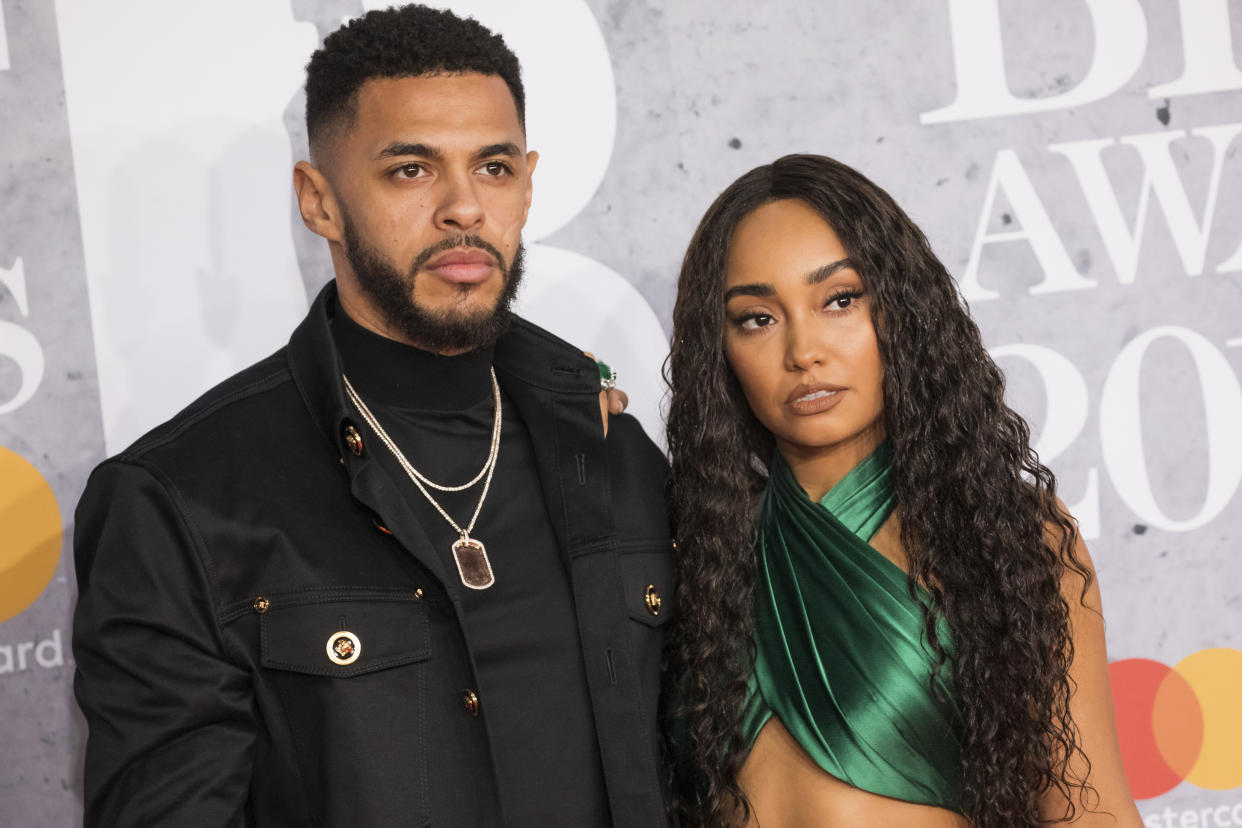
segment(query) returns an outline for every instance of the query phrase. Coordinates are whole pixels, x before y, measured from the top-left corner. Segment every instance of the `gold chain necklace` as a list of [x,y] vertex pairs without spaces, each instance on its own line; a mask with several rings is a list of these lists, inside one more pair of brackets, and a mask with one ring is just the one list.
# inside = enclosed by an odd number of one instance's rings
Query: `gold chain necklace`
[[[459,486],[446,486],[435,483],[416,470],[383,428],[358,394],[346,376],[342,375],[347,395],[368,425],[395,457],[402,468],[423,495],[460,536],[452,545],[452,552],[463,586],[478,590],[486,589],[494,584],[495,578],[484,544],[469,535],[473,530],[489,490],[498,457],[502,422],[502,411],[499,386],[493,369],[490,369],[494,407],[494,415],[490,449],[485,465],[472,480]],[[470,521],[465,528],[461,527],[431,495],[426,486],[447,492],[463,491],[477,483],[481,478],[485,478],[483,489]]]

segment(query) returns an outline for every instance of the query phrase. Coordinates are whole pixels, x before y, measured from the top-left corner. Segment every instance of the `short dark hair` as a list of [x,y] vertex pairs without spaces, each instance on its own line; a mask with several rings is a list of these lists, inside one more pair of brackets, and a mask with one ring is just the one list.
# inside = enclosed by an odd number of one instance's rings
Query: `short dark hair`
[[519,120],[524,129],[525,102],[519,62],[502,38],[471,18],[461,18],[450,12],[413,4],[371,12],[350,21],[325,39],[322,47],[314,52],[306,68],[306,121],[308,138],[312,149],[323,136],[337,127],[350,126],[357,116],[357,94],[366,81],[376,78],[395,78],[474,73],[499,76],[506,83],[514,99]]

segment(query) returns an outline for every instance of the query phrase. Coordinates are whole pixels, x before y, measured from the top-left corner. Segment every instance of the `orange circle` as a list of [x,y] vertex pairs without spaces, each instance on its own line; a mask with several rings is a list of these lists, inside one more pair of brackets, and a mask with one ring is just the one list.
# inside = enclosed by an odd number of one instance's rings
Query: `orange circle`
[[1193,688],[1183,675],[1174,669],[1167,672],[1155,693],[1151,713],[1151,728],[1160,754],[1171,769],[1178,777],[1185,779],[1200,757],[1204,743],[1204,716],[1198,699]]
[[62,545],[62,519],[52,489],[37,469],[22,457],[8,449],[0,447],[0,622],[14,617],[32,604],[50,583],[56,569]]

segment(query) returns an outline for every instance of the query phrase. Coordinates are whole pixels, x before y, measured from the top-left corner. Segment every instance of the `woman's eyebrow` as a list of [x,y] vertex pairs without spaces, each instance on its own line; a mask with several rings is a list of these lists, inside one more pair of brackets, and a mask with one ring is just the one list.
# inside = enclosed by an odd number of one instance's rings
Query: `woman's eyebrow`
[[[775,294],[775,287],[770,283],[748,283],[746,284],[736,285],[727,289],[723,297],[726,302],[736,296],[750,296],[767,297]],[[820,283],[827,279],[840,270],[854,267],[854,262],[848,257],[817,268],[807,275],[806,280],[808,286]]]
[[820,283],[824,281],[840,270],[848,268],[853,269],[855,264],[847,257],[820,267],[808,274],[806,281],[808,285],[812,285]]
[[767,297],[775,294],[775,287],[770,283],[747,283],[749,284],[736,285],[727,289],[724,295],[724,301],[727,302],[732,298],[736,296],[748,296]]

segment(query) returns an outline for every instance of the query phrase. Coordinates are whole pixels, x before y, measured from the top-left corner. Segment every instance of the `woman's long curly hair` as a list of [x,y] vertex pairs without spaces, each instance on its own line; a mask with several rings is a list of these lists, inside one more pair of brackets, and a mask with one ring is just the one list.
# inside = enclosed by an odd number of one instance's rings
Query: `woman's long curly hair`
[[[979,828],[1039,825],[1041,797],[1053,790],[1065,797],[1070,818],[1091,788],[1071,767],[1089,768],[1069,711],[1073,646],[1062,582],[1069,570],[1079,574],[1085,595],[1091,572],[1075,556],[1076,528],[1057,503],[1054,477],[1030,448],[1028,425],[1004,403],[1004,378],[988,354],[952,278],[932,251],[926,237],[885,191],[851,168],[822,156],[790,155],[746,173],[716,199],[697,229],[681,267],[667,377],[672,389],[667,431],[672,460],[670,494],[679,540],[678,610],[666,656],[678,704],[666,713],[665,741],[670,760],[673,812],[680,826],[744,825],[750,810],[736,780],[746,749],[740,740],[741,711],[754,658],[752,604],[756,573],[752,517],[775,441],[754,416],[724,355],[724,282],[731,238],[740,221],[759,206],[780,199],[799,199],[814,208],[836,232],[868,291],[884,374],[884,425],[893,450],[891,474],[911,583],[924,585],[931,595],[924,611],[925,638],[937,670],[948,669],[961,707],[961,811]],[[932,632],[942,617],[952,632],[954,654],[950,656]]]

